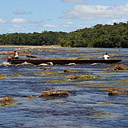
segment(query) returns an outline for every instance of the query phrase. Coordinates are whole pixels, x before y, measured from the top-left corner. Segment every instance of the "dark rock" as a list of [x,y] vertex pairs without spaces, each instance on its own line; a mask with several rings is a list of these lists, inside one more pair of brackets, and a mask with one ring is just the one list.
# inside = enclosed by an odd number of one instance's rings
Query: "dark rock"
[[71,73],[69,72],[76,72],[74,70],[68,69],[64,69],[64,73],[65,72]]

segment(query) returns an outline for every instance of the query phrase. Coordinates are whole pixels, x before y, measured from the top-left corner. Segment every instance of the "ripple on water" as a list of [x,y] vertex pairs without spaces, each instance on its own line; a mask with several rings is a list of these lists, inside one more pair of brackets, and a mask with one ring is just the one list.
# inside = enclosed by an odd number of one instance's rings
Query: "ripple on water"
[[[35,65],[30,64],[14,65],[0,65],[0,78],[5,78],[0,80],[0,97],[8,95],[17,100],[13,105],[8,106],[0,107],[0,127],[7,128],[42,128],[40,127],[49,128],[104,128],[127,127],[128,117],[127,99],[127,95],[117,96],[112,97],[108,96],[108,89],[116,87],[124,87],[126,90],[127,88],[128,71],[116,71],[106,70],[107,68],[111,68],[114,64],[93,64],[59,65],[55,65],[51,66],[52,68],[45,70]],[[118,58],[126,59],[128,55],[128,49],[121,49],[120,54],[118,49],[114,49],[76,48],[65,48],[47,49],[43,48],[43,51],[39,49],[34,49],[39,58],[53,57],[60,58],[99,58],[106,52],[116,56],[111,58]],[[38,96],[43,92],[50,90],[65,90],[70,93],[70,97],[59,97],[39,98]],[[85,76],[80,79],[71,79],[68,77],[75,76],[80,77],[86,74],[98,77],[85,79]],[[126,60],[124,60],[120,63],[128,65]],[[71,70],[75,72],[64,72],[65,69]],[[27,98],[31,95],[35,96],[38,98]],[[15,48],[8,48],[12,52]],[[1,58],[0,63],[3,63],[3,59]],[[29,50],[28,48],[24,48],[25,51]],[[8,51],[8,49],[4,49],[5,51]]]

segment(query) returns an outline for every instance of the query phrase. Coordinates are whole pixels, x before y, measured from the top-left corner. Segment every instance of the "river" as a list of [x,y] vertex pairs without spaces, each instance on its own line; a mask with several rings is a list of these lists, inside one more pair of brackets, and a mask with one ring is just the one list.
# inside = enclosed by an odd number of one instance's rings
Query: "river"
[[[2,62],[6,62],[7,54],[15,50],[21,50],[38,56],[38,58],[102,58],[103,54],[107,52],[113,58],[120,58],[123,60],[118,64],[123,64],[128,66],[128,49],[122,48],[121,49],[115,48],[50,48],[40,48],[32,49],[25,47],[0,47],[0,53],[1,57],[0,62],[0,97],[9,96],[16,100],[10,105],[0,107],[0,127],[3,128],[116,128],[124,128],[128,127],[128,95],[110,96],[108,94],[108,88],[115,88],[128,90],[128,71],[124,71],[106,70],[111,69],[114,64],[94,64],[60,65],[50,65],[50,69],[44,71],[43,66],[29,64],[21,65],[14,65],[4,66]],[[69,92],[70,96],[66,97],[52,97],[40,98],[38,97],[42,92],[51,90],[64,90]],[[79,76],[79,79],[71,79],[72,76]],[[71,70],[71,72],[64,72],[65,69]],[[34,98],[29,98],[30,94],[36,97]]]

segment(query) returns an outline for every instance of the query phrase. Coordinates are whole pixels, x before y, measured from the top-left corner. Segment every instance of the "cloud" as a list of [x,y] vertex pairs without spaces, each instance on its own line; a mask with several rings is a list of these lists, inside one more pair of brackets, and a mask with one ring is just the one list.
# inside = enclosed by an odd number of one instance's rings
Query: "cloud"
[[19,31],[25,31],[26,30],[25,27],[17,25],[13,25],[12,27],[8,29],[8,30],[12,32]]
[[119,22],[127,23],[128,19],[113,19],[112,21],[108,21],[108,22],[102,24],[108,24],[113,25],[113,23],[121,23]]
[[90,20],[100,18],[118,18],[125,15],[128,15],[128,4],[127,4],[123,6],[106,6],[98,5],[94,6],[90,5],[76,5],[73,10],[69,11],[66,11],[65,14],[65,18],[72,18],[82,20]]
[[49,24],[45,24],[44,26],[43,24],[43,28],[56,28],[57,26]]
[[14,14],[19,15],[25,15],[32,14],[32,12],[27,12],[21,9],[17,9],[14,13],[13,11]]
[[0,19],[0,23],[6,23],[6,21],[2,19]]
[[62,27],[66,28],[71,26],[72,24],[73,26],[73,23],[69,21],[69,22],[64,23]]
[[69,3],[85,3],[85,0],[61,0],[62,2]]
[[19,18],[15,18],[10,21],[13,23],[26,23],[28,21],[25,19]]

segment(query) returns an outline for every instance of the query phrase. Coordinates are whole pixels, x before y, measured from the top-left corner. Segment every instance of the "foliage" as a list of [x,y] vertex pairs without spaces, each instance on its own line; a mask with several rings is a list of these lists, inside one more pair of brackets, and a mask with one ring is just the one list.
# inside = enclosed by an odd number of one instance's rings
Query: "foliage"
[[110,48],[119,47],[128,48],[128,22],[126,23],[124,23],[120,22],[119,24],[115,23],[112,25],[106,25],[98,24],[91,28],[78,29],[78,30],[69,33],[63,32],[59,32],[45,31],[41,33],[33,32],[35,33],[18,33],[6,34],[0,35],[0,45],[60,45],[63,47],[99,47]]
[[48,31],[50,32],[45,31],[41,33],[35,33],[37,32],[31,33],[18,33],[6,34],[0,35],[0,45],[54,45],[58,44],[58,42],[59,38],[66,37],[64,36],[68,33],[62,32],[56,32]]

